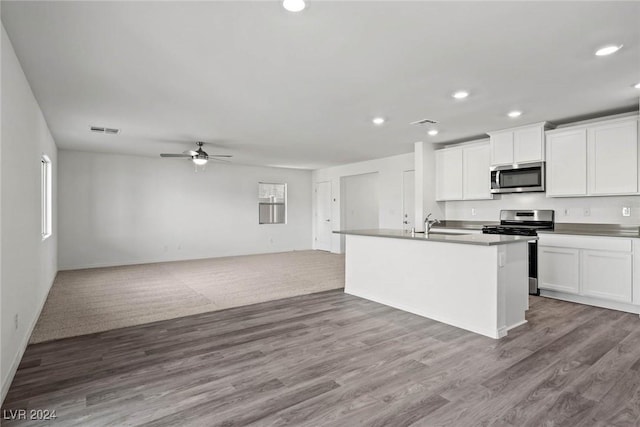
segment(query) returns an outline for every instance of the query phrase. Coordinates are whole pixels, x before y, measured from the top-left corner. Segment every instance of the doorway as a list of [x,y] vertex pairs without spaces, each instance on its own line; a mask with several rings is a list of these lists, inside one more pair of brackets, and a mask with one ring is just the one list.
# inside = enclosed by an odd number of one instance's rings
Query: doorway
[[315,249],[320,250],[331,251],[332,229],[331,218],[332,214],[331,209],[331,181],[316,183],[315,191],[316,203],[316,213],[315,220],[316,226]]
[[403,171],[403,217],[403,230],[407,231],[411,231],[415,226],[415,171],[413,170]]

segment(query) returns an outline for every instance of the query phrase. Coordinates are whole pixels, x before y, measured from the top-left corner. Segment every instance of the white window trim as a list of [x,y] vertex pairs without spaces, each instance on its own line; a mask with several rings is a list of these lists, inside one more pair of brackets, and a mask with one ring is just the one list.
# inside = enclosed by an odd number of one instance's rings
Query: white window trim
[[52,164],[50,158],[44,154],[41,157],[41,230],[42,242],[52,235],[52,217],[53,213],[52,198]]
[[[261,184],[272,185],[284,185],[284,222],[273,223],[269,222],[260,222],[260,219],[258,222],[259,225],[286,225],[288,222],[288,184],[281,182],[272,182],[258,181],[258,188]],[[260,206],[260,200],[258,204]]]

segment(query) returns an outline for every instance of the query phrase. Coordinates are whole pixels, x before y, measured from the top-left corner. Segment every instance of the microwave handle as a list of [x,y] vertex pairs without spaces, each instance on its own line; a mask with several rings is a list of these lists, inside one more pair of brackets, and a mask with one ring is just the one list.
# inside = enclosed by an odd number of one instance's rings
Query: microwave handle
[[496,188],[500,188],[500,171],[498,170],[496,171],[495,180]]

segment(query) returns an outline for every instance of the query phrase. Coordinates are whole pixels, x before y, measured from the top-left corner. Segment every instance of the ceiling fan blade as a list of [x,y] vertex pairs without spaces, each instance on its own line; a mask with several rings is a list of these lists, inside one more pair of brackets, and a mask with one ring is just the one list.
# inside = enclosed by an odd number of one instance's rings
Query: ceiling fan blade
[[210,156],[208,160],[213,161],[221,162],[226,163],[232,163],[228,160],[216,158],[213,158]]
[[162,157],[172,157],[183,158],[192,157],[191,155],[187,154],[171,154],[163,153],[159,155]]
[[188,151],[183,151],[183,154],[186,154],[190,156],[195,156],[199,154],[196,151],[192,150],[186,150]]
[[219,157],[230,158],[234,156],[230,155],[215,155],[209,154],[209,157]]

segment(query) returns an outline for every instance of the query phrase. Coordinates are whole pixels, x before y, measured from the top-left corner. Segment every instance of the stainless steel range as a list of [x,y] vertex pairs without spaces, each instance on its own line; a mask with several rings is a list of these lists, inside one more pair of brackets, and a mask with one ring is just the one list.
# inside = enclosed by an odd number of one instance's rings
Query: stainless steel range
[[[500,225],[484,225],[481,231],[485,234],[501,234],[506,235],[537,236],[537,230],[552,230],[554,227],[554,210],[501,210],[500,215]],[[537,240],[529,241],[529,293],[533,295],[539,295],[538,283],[537,252]]]

